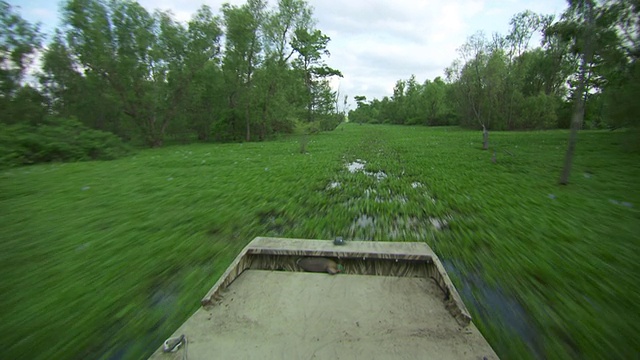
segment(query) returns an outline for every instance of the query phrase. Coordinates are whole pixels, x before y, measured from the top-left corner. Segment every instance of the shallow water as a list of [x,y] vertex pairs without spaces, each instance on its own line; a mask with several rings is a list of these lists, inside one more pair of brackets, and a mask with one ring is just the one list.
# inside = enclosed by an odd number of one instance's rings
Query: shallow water
[[349,172],[352,173],[363,170],[365,166],[366,162],[362,160],[358,159],[357,160],[351,163],[348,163],[346,166]]
[[327,187],[327,189],[332,189],[339,188],[341,187],[341,183],[337,181],[331,181]]
[[[448,274],[455,275],[462,283],[461,288],[457,288],[460,295],[467,306],[471,305],[478,313],[480,318],[486,323],[498,324],[509,329],[509,332],[516,334],[527,346],[535,358],[542,359],[542,349],[539,332],[533,324],[532,320],[520,303],[514,298],[508,295],[499,287],[494,287],[490,286],[476,274],[462,274],[456,267],[452,261],[446,260],[442,260],[443,265]],[[499,353],[499,349],[495,349]]]
[[161,310],[165,315],[156,322],[153,327],[149,328],[145,333],[139,334],[138,337],[126,342],[120,343],[116,349],[111,348],[113,351],[107,359],[112,360],[131,359],[131,354],[137,350],[142,349],[146,349],[149,354],[155,351],[162,343],[165,340],[162,334],[166,332],[167,328],[167,323],[170,313],[175,312],[178,305],[178,284],[174,282],[166,284],[162,284],[153,289],[149,297],[148,309],[143,310],[147,312],[154,310]]
[[372,172],[364,170],[366,164],[366,160],[356,159],[354,162],[348,163],[345,165],[348,171],[351,173],[361,172],[367,176],[371,176],[375,178],[379,181],[387,178],[388,176],[384,171],[380,170],[376,172]]
[[374,217],[366,215],[367,214],[362,214],[361,216],[356,219],[352,225],[353,228],[363,228],[361,229],[369,228],[373,228],[375,224],[375,220]]
[[429,221],[434,228],[439,231],[444,229],[448,227],[448,221],[445,219],[433,217],[431,217],[430,216]]

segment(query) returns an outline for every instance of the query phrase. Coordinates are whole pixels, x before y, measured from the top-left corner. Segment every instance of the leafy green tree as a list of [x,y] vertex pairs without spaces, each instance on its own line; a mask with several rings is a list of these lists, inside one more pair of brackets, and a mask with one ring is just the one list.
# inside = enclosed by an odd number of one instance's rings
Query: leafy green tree
[[386,96],[379,102],[378,119],[379,122],[385,124],[390,124],[393,118],[396,111],[396,104],[388,97]]
[[272,132],[285,132],[293,130],[295,116],[301,113],[300,108],[305,107],[304,97],[298,95],[305,93],[304,83],[298,78],[298,74],[292,70],[291,60],[296,52],[291,45],[295,37],[295,29],[304,29],[313,26],[312,11],[307,2],[300,0],[280,0],[276,9],[268,12],[263,27],[265,60],[262,67],[256,74],[256,79],[260,123],[259,128],[259,138],[263,139]]
[[332,76],[337,76],[342,77],[341,72],[326,65],[322,59],[323,55],[329,56],[330,54],[327,48],[330,38],[322,33],[320,30],[312,30],[305,28],[299,28],[295,30],[295,36],[292,40],[291,45],[298,55],[296,60],[293,65],[301,71],[307,91],[306,106],[307,109],[306,120],[310,122],[314,120],[314,112],[321,114],[326,111],[326,104],[330,99],[332,103],[334,100],[331,96],[327,96],[330,92],[329,84],[324,80]]
[[434,126],[437,125],[447,125],[449,121],[450,112],[446,97],[446,85],[441,77],[436,77],[433,81],[427,80],[424,82],[421,102],[424,104],[426,125]]
[[42,92],[46,96],[50,112],[60,117],[67,118],[74,117],[90,128],[111,132],[124,139],[130,140],[133,127],[121,110],[122,106],[121,100],[111,88],[106,80],[90,71],[81,72],[60,32],[58,31],[44,53],[41,72],[39,76]]
[[395,85],[393,90],[393,94],[391,99],[394,104],[394,109],[392,118],[390,119],[392,124],[404,124],[406,119],[406,107],[405,109],[406,99],[405,93],[406,87],[406,82],[403,80],[398,80]]
[[358,124],[373,122],[373,119],[371,118],[370,105],[366,102],[367,100],[366,96],[358,95],[353,97],[357,105],[356,109],[350,111],[348,117],[350,122],[360,123]]
[[455,85],[458,108],[461,119],[466,119],[463,124],[470,126],[475,123],[483,129],[483,149],[488,149],[488,131],[491,126],[491,113],[494,109],[488,107],[491,101],[491,95],[498,93],[498,83],[489,80],[488,76],[487,65],[491,56],[486,52],[492,48],[487,45],[487,39],[481,31],[469,37],[467,41],[458,51],[465,62],[463,66],[459,60],[455,62],[446,71],[449,80],[458,83]]
[[606,28],[606,35],[601,43],[604,49],[600,51],[602,60],[596,71],[602,74],[606,80],[603,90],[603,109],[610,127],[614,128],[623,127],[640,127],[640,104],[637,100],[640,96],[640,65],[638,61],[640,57],[640,3],[636,1],[610,0],[603,4],[597,24]]
[[20,86],[22,80],[29,65],[31,64],[36,51],[40,49],[43,37],[39,30],[38,25],[34,25],[23,19],[20,15],[16,13],[11,5],[5,1],[0,1],[0,91],[4,99],[10,97]]
[[[576,70],[571,68],[566,44],[555,37],[546,37],[547,49],[539,48],[530,48],[530,40],[536,32],[542,33],[551,26],[554,17],[539,15],[529,11],[525,11],[514,16],[511,21],[511,29],[505,38],[495,33],[490,41],[481,33],[473,34],[459,50],[461,57],[445,70],[453,101],[450,101],[455,109],[463,126],[502,130],[545,128],[557,126],[557,110],[564,99],[563,93],[565,80]],[[486,144],[487,132],[484,131]]]
[[[160,11],[150,12],[134,0],[66,0],[62,5],[62,25],[44,52],[42,71],[39,78],[44,98],[37,99],[32,88],[26,88],[20,94],[20,111],[40,102],[48,106],[30,114],[52,113],[62,117],[75,117],[88,127],[112,132],[127,140],[140,141],[150,146],[161,146],[167,136],[186,141],[197,140],[261,140],[275,132],[291,132],[298,118],[323,121],[322,127],[328,129],[341,120],[338,110],[338,93],[332,90],[328,79],[333,76],[341,76],[340,72],[327,66],[322,58],[329,54],[326,48],[329,38],[314,27],[311,8],[305,0],[280,0],[276,7],[269,8],[264,0],[251,0],[240,6],[222,5],[220,18],[206,6],[201,7],[187,24],[176,22],[170,13]],[[15,95],[27,60],[33,51],[26,46],[18,47],[12,59],[3,62],[3,85]],[[5,23],[15,27],[16,21],[5,11]],[[28,36],[28,31],[21,31],[25,41],[37,48]],[[6,95],[0,100],[2,107],[12,102]],[[20,23],[23,29],[29,29],[28,23]],[[3,56],[11,53],[8,47]],[[11,10],[4,2],[4,10]]]
[[229,113],[233,131],[237,131],[237,120],[244,117],[245,141],[251,141],[251,110],[253,95],[253,75],[261,60],[260,55],[262,45],[260,39],[260,29],[264,16],[265,3],[260,0],[251,0],[247,3],[239,7],[225,4],[222,7],[226,29],[226,36],[225,54],[223,62],[223,69],[229,95]]
[[251,141],[252,109],[254,95],[253,91],[253,75],[261,61],[261,51],[262,47],[260,31],[262,22],[264,18],[264,11],[266,4],[260,0],[249,0],[247,4],[238,7],[225,3],[222,8],[226,30],[225,36],[226,40],[223,67],[228,96],[229,118],[233,132],[237,132],[239,127],[239,120],[244,119],[245,141]]
[[11,98],[9,105],[2,114],[3,122],[7,124],[13,124],[17,123],[30,125],[34,126],[42,123],[49,114],[45,105],[47,100],[43,94],[35,88],[29,85],[23,85],[17,89]]
[[[221,46],[220,42],[222,31],[219,18],[215,17],[208,6],[203,5],[188,23],[185,41],[184,54],[179,54],[185,58],[183,68],[174,69],[175,76],[172,84],[174,89],[174,109],[182,111],[187,129],[195,132],[198,140],[203,141],[209,140],[213,130],[214,123],[222,117],[224,104],[223,89],[223,76],[221,68]],[[174,62],[180,65],[180,60]],[[172,39],[180,39],[178,36]]]
[[405,111],[403,123],[408,125],[423,124],[425,123],[425,116],[423,104],[421,100],[422,87],[416,80],[415,75],[412,74],[409,79],[404,82],[406,87],[404,90],[405,101],[404,102],[404,111]]
[[70,0],[64,6],[63,20],[67,28],[66,35],[71,54],[85,70],[86,78],[91,78],[120,100],[123,113],[127,115],[146,143],[152,146],[162,146],[166,129],[174,114],[164,111],[176,101],[165,102],[165,97],[169,96],[168,75],[172,57],[180,50],[163,48],[162,45],[182,46],[180,41],[168,41],[169,38],[183,32],[177,24],[173,23],[167,14],[159,13],[154,17],[136,2],[126,1],[111,2],[107,4],[97,0]]
[[38,26],[30,23],[17,14],[13,7],[4,1],[0,1],[0,111],[3,115],[0,121],[5,123],[32,122],[41,120],[43,113],[40,96],[33,87],[23,87],[22,81],[37,52],[41,47],[43,36],[40,32]]

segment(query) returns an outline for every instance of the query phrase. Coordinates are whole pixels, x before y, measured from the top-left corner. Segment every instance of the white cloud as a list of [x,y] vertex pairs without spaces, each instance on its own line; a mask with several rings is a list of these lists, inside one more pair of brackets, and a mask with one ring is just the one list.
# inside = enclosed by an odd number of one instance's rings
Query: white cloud
[[352,99],[354,95],[365,95],[369,99],[391,95],[395,82],[400,79],[406,79],[415,74],[419,82],[443,75],[443,71],[457,56],[456,50],[465,42],[467,37],[481,29],[488,35],[494,32],[507,33],[509,20],[514,14],[528,9],[543,13],[558,13],[566,7],[563,0],[522,1],[451,0],[446,2],[435,0],[422,1],[408,0],[384,1],[380,0],[364,1],[324,0],[313,3],[319,29],[331,36],[332,41],[329,45],[332,56],[328,61],[330,65],[341,70],[346,77],[340,82],[342,93],[348,93]]
[[316,6],[315,14],[318,19],[318,27],[333,38],[330,48],[333,55],[328,61],[330,65],[341,69],[345,75],[341,91],[351,95],[365,95],[370,98],[390,95],[395,82],[415,74],[420,82],[441,75],[442,71],[454,58],[456,50],[472,31],[468,29],[468,19],[478,15],[485,8],[484,1],[426,1],[418,2],[405,0],[393,2],[383,1],[361,2],[351,1],[345,6],[334,0],[329,0]]

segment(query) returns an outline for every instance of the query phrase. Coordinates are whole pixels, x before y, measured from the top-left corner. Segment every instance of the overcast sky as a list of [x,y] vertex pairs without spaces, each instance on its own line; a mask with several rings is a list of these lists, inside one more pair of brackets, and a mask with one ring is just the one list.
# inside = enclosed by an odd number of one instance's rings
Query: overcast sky
[[[354,95],[365,95],[369,99],[391,95],[394,84],[399,79],[406,79],[415,74],[419,82],[443,75],[443,70],[457,57],[456,50],[472,34],[481,29],[489,36],[492,32],[507,33],[510,19],[514,14],[528,9],[538,13],[559,15],[567,5],[565,0],[363,0],[310,0],[319,29],[333,39],[329,44],[331,55],[327,60],[328,65],[341,71],[344,77],[333,82],[334,88],[339,90],[342,95],[348,94],[352,105]],[[9,0],[10,4],[20,6],[20,15],[32,22],[40,22],[44,31],[50,34],[58,23],[58,1],[48,0]],[[178,20],[186,22],[204,2],[217,12],[222,3],[243,4],[245,0],[216,1],[210,0],[138,0],[149,10],[158,9],[171,10]]]

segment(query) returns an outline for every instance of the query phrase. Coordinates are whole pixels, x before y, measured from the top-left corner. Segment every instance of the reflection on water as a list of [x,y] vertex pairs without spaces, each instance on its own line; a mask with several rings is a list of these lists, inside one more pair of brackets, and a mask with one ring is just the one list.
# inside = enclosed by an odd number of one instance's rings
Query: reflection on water
[[356,159],[356,161],[347,164],[346,166],[349,172],[352,173],[363,170],[365,166],[366,162],[364,160]]
[[366,163],[367,162],[363,160],[357,159],[354,162],[348,163],[346,165],[347,170],[351,173],[361,172],[367,176],[371,176],[375,178],[379,181],[387,178],[387,174],[384,171],[380,170],[376,172],[372,172],[364,170]]
[[[449,221],[454,218],[449,215],[442,217],[435,217],[421,218],[412,216],[407,218],[401,216],[385,220],[380,220],[372,215],[364,214],[360,214],[351,224],[347,235],[350,240],[369,241],[377,240],[392,241],[402,239],[410,239],[414,241],[434,236],[435,232],[441,231],[449,229]],[[402,199],[396,201],[402,201]]]

